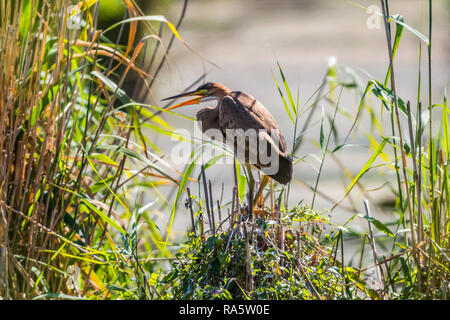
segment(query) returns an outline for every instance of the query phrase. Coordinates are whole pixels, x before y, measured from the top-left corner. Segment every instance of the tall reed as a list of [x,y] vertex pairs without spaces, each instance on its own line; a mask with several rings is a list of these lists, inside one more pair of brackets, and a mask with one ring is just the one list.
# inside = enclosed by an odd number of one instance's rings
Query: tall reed
[[[103,31],[97,29],[99,1],[79,1],[74,7],[69,0],[52,1],[24,0],[13,1],[0,0],[0,40],[0,176],[0,296],[7,299],[63,297],[82,298],[92,292],[105,297],[114,296],[109,287],[124,278],[134,276],[137,288],[127,291],[128,283],[122,293],[139,296],[148,291],[146,276],[137,257],[137,232],[140,221],[148,216],[147,207],[142,209],[142,192],[136,192],[137,182],[154,193],[161,184],[178,184],[178,177],[170,169],[159,164],[160,158],[149,140],[142,134],[141,119],[151,117],[147,124],[155,130],[172,130],[171,126],[146,106],[138,105],[121,87],[129,73],[135,73],[146,90],[151,90],[148,80],[154,77],[147,66],[141,66],[138,59],[147,43],[160,41],[150,21],[166,25],[176,34],[176,28],[162,16],[144,16],[133,1],[126,1],[126,20]],[[158,229],[152,224],[148,230],[150,240],[146,248],[158,247],[161,239]],[[125,24],[130,25],[126,47],[118,44]],[[120,30],[118,40],[109,40],[110,29]],[[138,23],[148,32],[139,40]],[[156,252],[156,256],[168,254],[163,250]]]

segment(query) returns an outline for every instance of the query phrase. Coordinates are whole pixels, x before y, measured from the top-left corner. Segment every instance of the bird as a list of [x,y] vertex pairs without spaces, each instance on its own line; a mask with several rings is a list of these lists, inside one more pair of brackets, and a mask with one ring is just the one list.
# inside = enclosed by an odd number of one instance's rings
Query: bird
[[[235,155],[238,159],[236,148],[244,147],[244,153],[239,160],[243,160],[247,169],[250,191],[250,203],[256,202],[261,195],[270,178],[284,185],[292,181],[293,171],[293,161],[288,152],[285,140],[278,124],[272,115],[259,101],[249,94],[241,91],[233,91],[221,84],[214,82],[207,82],[195,90],[168,97],[161,101],[170,100],[191,96],[195,97],[165,109],[170,110],[183,106],[213,101],[217,101],[216,107],[206,107],[199,110],[196,115],[197,121],[201,123],[201,129],[204,134],[211,129],[219,130],[223,139],[234,148]],[[268,172],[268,164],[261,161],[259,145],[251,147],[247,137],[245,137],[245,146],[237,145],[237,139],[226,139],[229,130],[235,131],[240,129],[244,131],[253,130],[258,136],[258,143],[265,143],[270,147],[267,151],[270,157],[274,151],[274,159],[278,161],[277,172]],[[251,171],[252,167],[262,171],[263,175],[257,194],[253,195],[255,182]],[[251,163],[250,159],[257,159]]]

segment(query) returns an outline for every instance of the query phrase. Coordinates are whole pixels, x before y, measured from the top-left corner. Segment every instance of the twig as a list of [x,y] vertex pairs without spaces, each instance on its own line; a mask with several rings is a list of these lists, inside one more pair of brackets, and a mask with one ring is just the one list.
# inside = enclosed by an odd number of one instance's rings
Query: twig
[[421,102],[419,102],[418,107],[418,146],[419,153],[418,162],[419,160],[418,167],[418,176],[417,193],[418,209],[418,213],[419,219],[423,220],[422,213],[421,195],[422,179],[422,155],[421,157],[422,150],[421,152],[422,146],[422,119],[421,115],[422,111],[422,106]]
[[201,209],[200,212],[199,218],[200,222],[200,231],[203,244],[204,242],[205,244],[206,238],[206,237],[204,233],[204,222],[203,213]]
[[233,187],[232,196],[232,202],[231,213],[229,211],[229,216],[231,215],[231,217],[229,229],[230,230],[234,229],[235,219],[235,214],[236,210],[235,207],[236,191],[236,187]]
[[[373,235],[372,228],[370,221],[371,216],[370,213],[369,203],[368,200],[363,200],[366,213],[366,215],[369,219],[368,218],[368,223],[370,238],[369,238],[372,249],[374,261],[375,265],[377,265],[376,271],[380,282],[380,285],[381,283],[384,289],[385,287],[385,280],[384,275],[381,269],[381,267],[378,263],[378,259],[376,247]],[[381,291],[380,289],[379,295],[380,293],[380,298],[382,298]]]
[[[412,124],[412,119],[410,106],[410,102],[408,100],[407,104],[408,126],[409,130],[411,151],[413,161],[413,167],[414,179],[416,186],[417,197],[418,205],[418,242],[422,242],[424,237],[423,232],[423,222],[421,212],[421,208],[420,193],[421,193],[419,181],[420,179],[418,170],[416,162],[417,157],[416,156],[416,143],[414,137],[413,129]],[[420,148],[419,150],[419,158],[420,156]],[[419,121],[419,127],[420,125],[420,120]],[[419,117],[420,118],[420,114]]]
[[272,217],[274,213],[274,194],[273,181],[274,180],[270,179],[270,197],[271,213]]
[[227,215],[229,216],[218,224],[217,230],[219,230],[220,227],[222,229],[223,224],[232,217],[229,215]]
[[393,255],[388,258],[386,258],[382,261],[373,265],[365,267],[360,269],[359,272],[360,273],[364,272],[372,268],[374,268],[380,266],[385,263],[396,259],[403,255],[411,253],[414,250],[418,250],[420,246],[424,245],[426,242],[424,241],[416,246],[416,247],[402,252],[395,255]]
[[192,206],[192,201],[191,196],[190,189],[191,188],[187,187],[188,199],[188,203],[190,211],[191,220],[192,226],[192,231],[194,232],[194,236],[196,236],[196,230],[195,225],[194,214]]
[[234,180],[236,191],[237,198],[236,196],[237,203],[237,206],[240,207],[239,191],[239,187],[237,174],[236,157],[235,157],[233,161],[234,179]]
[[229,236],[225,251],[226,252],[228,251],[231,241],[232,238],[234,233],[235,229],[232,229],[232,230]]
[[254,288],[252,269],[251,262],[251,258],[249,242],[248,234],[247,225],[248,224],[244,223],[245,247],[246,249],[246,287],[247,291],[253,291],[253,286]]
[[215,221],[213,205],[213,201],[212,190],[211,182],[209,179],[209,203],[211,215],[211,218],[213,235],[214,237],[216,233],[215,228]]
[[218,211],[219,223],[220,223],[218,228],[219,230],[219,228],[222,224],[222,218],[220,204],[219,200],[217,200],[217,207]]
[[222,203],[223,199],[224,191],[224,182],[222,182],[221,193],[220,199],[220,203]]
[[203,185],[204,189],[205,199],[207,212],[209,224],[211,227],[212,223],[210,210],[209,201],[209,194],[207,185],[206,180],[204,165],[202,165],[201,168],[201,172]]

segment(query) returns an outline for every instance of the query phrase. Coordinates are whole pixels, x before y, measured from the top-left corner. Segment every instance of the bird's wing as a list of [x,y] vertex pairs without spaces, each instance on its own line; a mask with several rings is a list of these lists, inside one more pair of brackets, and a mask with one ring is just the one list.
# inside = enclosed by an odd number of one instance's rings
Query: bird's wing
[[[261,103],[249,95],[239,92],[234,92],[223,98],[219,103],[219,122],[228,144],[232,144],[236,155],[240,159],[255,166],[280,183],[285,184],[291,181],[293,173],[293,163],[291,157],[288,155],[285,141],[277,123],[272,116]],[[227,130],[235,131],[244,130],[244,140],[236,133],[232,140],[228,135]],[[252,129],[258,136],[256,149],[252,140],[247,138],[251,136],[246,133]]]
[[240,92],[233,92],[221,100],[219,106],[219,122],[223,130],[232,129],[234,130],[239,129],[247,130],[252,129],[259,131],[263,130],[266,131],[259,134],[265,136],[269,143],[273,146],[275,150],[282,155],[287,155],[286,143],[278,125],[270,113],[258,100],[247,94]]

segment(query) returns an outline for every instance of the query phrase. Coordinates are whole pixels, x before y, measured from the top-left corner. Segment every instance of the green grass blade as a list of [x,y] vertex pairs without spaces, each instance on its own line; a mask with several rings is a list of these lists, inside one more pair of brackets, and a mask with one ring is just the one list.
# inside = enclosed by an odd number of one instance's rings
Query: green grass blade
[[345,191],[345,195],[344,198],[348,195],[355,185],[360,179],[370,168],[380,153],[382,152],[385,145],[391,138],[386,136],[375,151],[370,158],[359,172],[347,187]]
[[284,107],[292,123],[295,124],[294,118],[293,117],[289,109],[289,107],[283,94],[281,89],[276,80],[275,75],[273,75],[273,78],[279,93],[282,99]]
[[297,112],[296,105],[294,101],[293,97],[284,74],[280,65],[278,61],[277,62],[278,68],[281,76],[285,90],[288,96],[289,102],[292,110],[295,115],[296,116],[297,116]]
[[395,237],[395,236],[389,228],[384,224],[380,221],[372,217],[362,214],[358,214],[356,215],[367,220],[375,226],[375,228],[382,232],[391,237]]
[[[164,248],[166,247],[171,233],[174,220],[176,211],[178,204],[179,199],[191,175],[193,170],[197,164],[197,160],[201,157],[201,152],[196,158],[192,160],[190,164],[187,165],[183,171],[183,177],[179,185],[177,193],[175,198],[173,202],[172,210],[170,215],[165,242],[163,246]],[[196,150],[200,150],[197,148],[191,155],[191,159],[192,159],[196,152]]]

